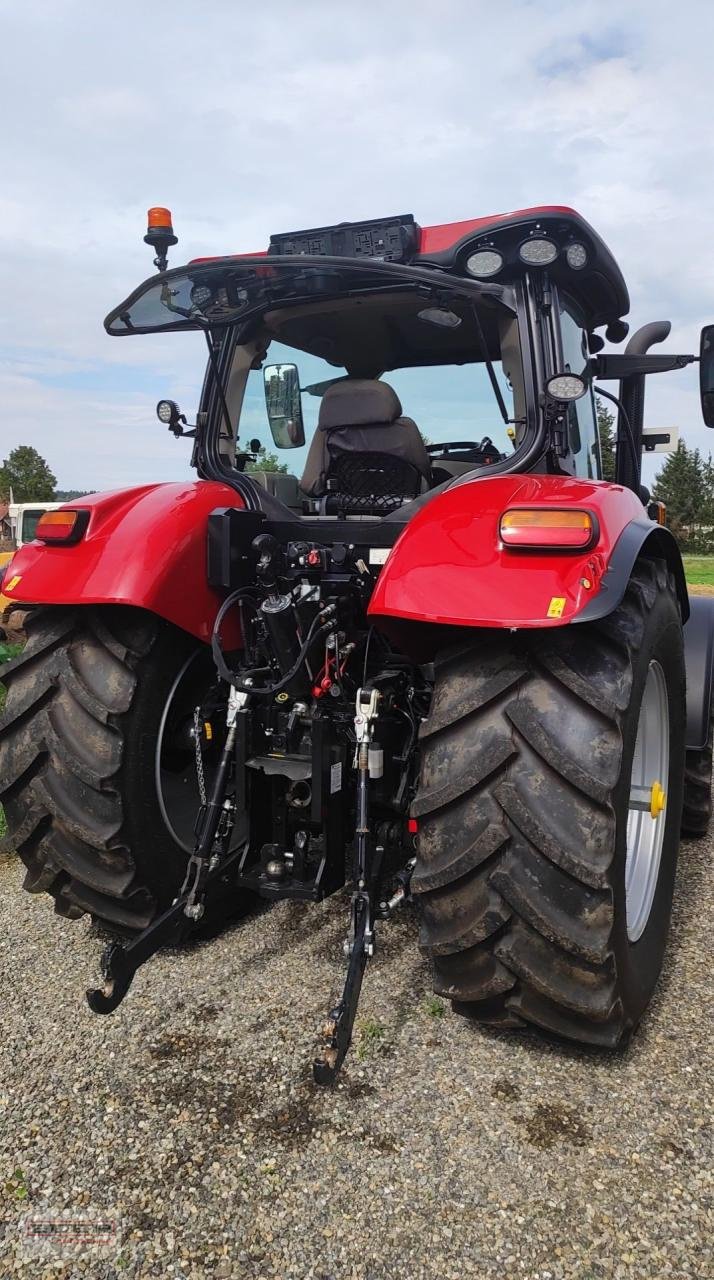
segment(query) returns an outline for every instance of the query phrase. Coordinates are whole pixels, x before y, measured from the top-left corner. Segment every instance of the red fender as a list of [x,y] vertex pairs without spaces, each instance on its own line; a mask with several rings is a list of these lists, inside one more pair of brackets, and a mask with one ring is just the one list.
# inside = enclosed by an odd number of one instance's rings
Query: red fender
[[[448,489],[421,508],[397,540],[379,576],[369,607],[370,615],[460,626],[538,628],[563,626],[575,620],[599,594],[615,545],[626,527],[648,521],[642,504],[630,489],[602,481],[589,481],[558,476],[516,474],[478,479]],[[585,552],[522,550],[503,546],[499,536],[499,519],[505,509],[515,506],[586,508],[597,516],[597,542]]]
[[199,481],[157,484],[91,495],[66,506],[91,510],[87,531],[78,543],[68,546],[51,546],[35,541],[18,550],[2,588],[10,601],[32,604],[123,604],[146,608],[206,642],[210,639],[213,623],[223,596],[207,584],[207,517],[216,507],[245,506],[235,490],[218,482]]

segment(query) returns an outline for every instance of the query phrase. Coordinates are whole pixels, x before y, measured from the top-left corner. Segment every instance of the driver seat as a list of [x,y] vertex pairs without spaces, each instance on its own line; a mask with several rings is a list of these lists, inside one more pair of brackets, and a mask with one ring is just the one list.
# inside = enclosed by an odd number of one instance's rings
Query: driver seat
[[342,514],[386,514],[430,487],[430,460],[422,437],[415,423],[402,415],[402,406],[394,390],[379,380],[348,378],[330,386],[322,399],[316,431],[310,446],[300,488],[307,496],[325,499],[325,510]]

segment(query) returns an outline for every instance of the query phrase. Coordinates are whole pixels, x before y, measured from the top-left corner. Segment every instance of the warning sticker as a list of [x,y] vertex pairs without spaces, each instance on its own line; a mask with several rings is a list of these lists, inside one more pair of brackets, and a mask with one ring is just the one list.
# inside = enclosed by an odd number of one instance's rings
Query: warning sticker
[[342,762],[332,763],[330,770],[330,794],[335,794],[341,791],[342,787]]
[[5,584],[4,589],[6,591],[13,590],[17,586],[21,580],[21,575],[15,575]]
[[556,597],[552,597],[547,612],[547,617],[552,618],[560,618],[563,614],[566,602],[566,598]]
[[390,553],[391,548],[385,548],[371,547],[369,550],[369,563],[372,565],[384,565]]

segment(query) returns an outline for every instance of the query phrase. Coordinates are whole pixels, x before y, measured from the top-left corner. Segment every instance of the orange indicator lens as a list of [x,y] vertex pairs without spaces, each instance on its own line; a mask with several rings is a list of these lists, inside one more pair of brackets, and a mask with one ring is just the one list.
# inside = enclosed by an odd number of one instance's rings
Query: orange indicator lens
[[509,546],[528,547],[583,549],[592,543],[594,532],[593,517],[585,510],[556,510],[544,508],[510,509],[502,514],[500,522],[500,536],[503,543]]
[[44,513],[38,522],[35,535],[39,539],[46,542],[64,542],[77,541],[84,531],[88,520],[88,512],[76,510],[55,510]]

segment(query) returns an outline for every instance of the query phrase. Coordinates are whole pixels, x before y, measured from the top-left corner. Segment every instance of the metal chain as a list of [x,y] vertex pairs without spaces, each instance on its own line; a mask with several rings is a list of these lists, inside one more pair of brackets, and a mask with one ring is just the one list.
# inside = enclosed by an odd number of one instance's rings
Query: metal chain
[[195,758],[197,780],[201,805],[205,806],[207,802],[207,797],[203,764],[201,745],[202,730],[201,713],[200,707],[195,707],[193,720],[194,726]]

